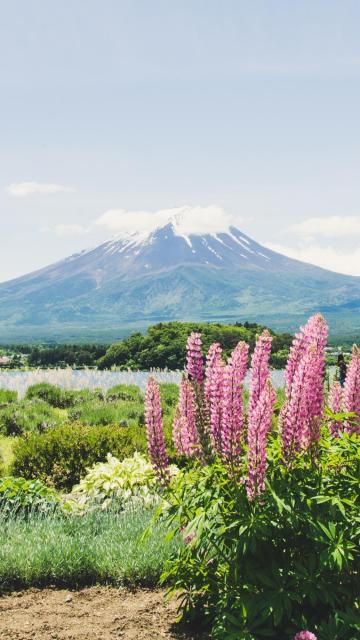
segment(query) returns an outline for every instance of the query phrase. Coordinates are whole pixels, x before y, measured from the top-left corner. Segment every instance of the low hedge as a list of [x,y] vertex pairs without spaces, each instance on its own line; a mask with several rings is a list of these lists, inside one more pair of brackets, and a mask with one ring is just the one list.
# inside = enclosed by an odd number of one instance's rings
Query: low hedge
[[14,448],[14,458],[11,470],[13,475],[30,479],[37,478],[56,489],[68,491],[85,475],[87,468],[100,461],[104,461],[109,452],[121,459],[130,456],[136,451],[146,452],[146,436],[144,427],[123,428],[117,425],[97,426],[87,426],[76,423],[59,426],[40,434],[36,433],[27,434],[17,442]]

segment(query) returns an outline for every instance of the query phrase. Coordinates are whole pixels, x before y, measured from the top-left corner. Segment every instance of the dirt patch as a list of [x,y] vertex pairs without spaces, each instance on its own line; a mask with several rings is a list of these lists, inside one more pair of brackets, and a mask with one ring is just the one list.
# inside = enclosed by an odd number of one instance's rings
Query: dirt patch
[[153,640],[165,638],[181,640],[206,640],[202,634],[181,632],[176,626],[176,602],[164,603],[164,591],[140,590],[134,593],[113,588],[94,587],[76,591],[54,589],[34,590],[11,594],[0,597],[0,640]]

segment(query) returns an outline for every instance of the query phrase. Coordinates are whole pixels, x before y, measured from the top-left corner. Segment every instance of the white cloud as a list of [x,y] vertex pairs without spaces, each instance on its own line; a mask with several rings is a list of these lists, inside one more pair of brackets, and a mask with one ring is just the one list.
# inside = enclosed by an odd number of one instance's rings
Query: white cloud
[[220,232],[227,230],[232,221],[232,217],[221,208],[215,205],[210,205],[205,207],[197,206],[185,206],[159,210],[154,212],[146,211],[130,211],[123,209],[111,209],[102,214],[95,222],[96,226],[101,226],[113,233],[124,234],[135,231],[151,231],[172,221],[178,233],[184,235]]
[[29,195],[38,194],[53,194],[61,192],[71,192],[75,190],[70,187],[58,184],[52,183],[42,183],[30,181],[28,182],[13,182],[6,187],[6,192],[12,196],[19,197],[25,197]]
[[351,237],[360,236],[360,215],[358,216],[343,216],[315,217],[306,219],[300,223],[290,226],[288,230],[294,232],[302,237],[306,237],[311,238],[315,236],[320,236],[324,238],[334,238],[350,236]]
[[352,251],[345,252],[337,249],[331,246],[323,247],[312,241],[310,244],[305,244],[294,247],[290,247],[279,244],[268,243],[264,243],[264,246],[292,258],[319,266],[329,270],[345,274],[360,276],[360,247]]

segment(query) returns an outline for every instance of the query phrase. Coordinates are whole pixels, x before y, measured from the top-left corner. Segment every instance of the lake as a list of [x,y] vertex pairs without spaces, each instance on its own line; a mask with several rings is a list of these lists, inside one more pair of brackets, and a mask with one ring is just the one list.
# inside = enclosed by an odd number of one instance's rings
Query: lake
[[[89,369],[80,370],[68,369],[56,369],[23,371],[19,370],[0,371],[0,387],[17,391],[20,397],[24,396],[28,386],[39,383],[48,383],[60,386],[65,389],[101,388],[105,391],[117,384],[137,385],[144,391],[149,376],[154,376],[159,383],[180,383],[182,372],[178,371],[155,370],[151,371],[101,371]],[[272,370],[271,374],[272,382],[276,388],[284,386],[284,370]],[[249,378],[249,373],[245,382],[248,384]]]

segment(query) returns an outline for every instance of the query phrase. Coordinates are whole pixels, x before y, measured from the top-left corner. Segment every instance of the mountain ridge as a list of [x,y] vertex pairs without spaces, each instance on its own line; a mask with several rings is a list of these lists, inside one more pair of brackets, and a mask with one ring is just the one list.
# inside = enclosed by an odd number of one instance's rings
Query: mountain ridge
[[307,314],[323,309],[340,324],[342,320],[354,330],[359,328],[360,304],[360,277],[344,275],[286,257],[259,244],[234,226],[229,226],[227,230],[209,233],[185,233],[178,221],[171,221],[150,231],[118,236],[31,273],[0,284],[0,336],[40,327],[50,335],[54,328],[86,330],[107,325],[111,327],[173,319],[210,320],[235,318],[240,321],[257,319],[278,328],[291,330]]

